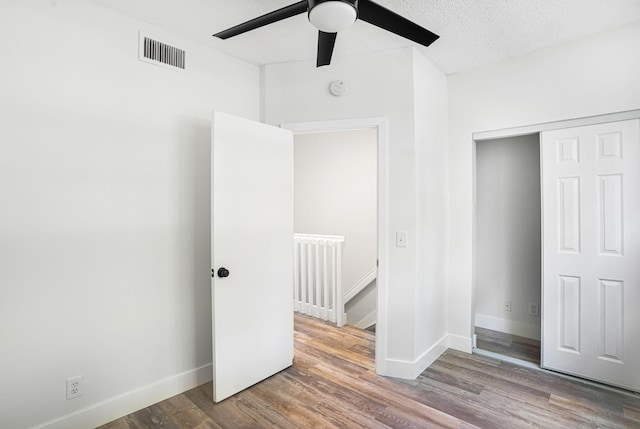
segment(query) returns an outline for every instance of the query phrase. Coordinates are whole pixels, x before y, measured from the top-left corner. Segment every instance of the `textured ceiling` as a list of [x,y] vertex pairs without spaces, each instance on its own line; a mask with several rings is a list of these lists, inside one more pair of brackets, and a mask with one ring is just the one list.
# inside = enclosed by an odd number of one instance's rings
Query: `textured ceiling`
[[[539,49],[640,21],[640,0],[375,0],[380,4],[408,18],[440,35],[440,39],[428,48],[418,48],[442,71],[449,74],[520,55]],[[303,14],[224,41],[213,38],[212,34],[276,9],[296,2],[298,0],[93,0],[98,3],[159,27],[217,48],[234,56],[256,64],[283,62],[315,58],[317,32]],[[333,56],[341,56],[418,45],[359,20],[355,25],[339,34]]]

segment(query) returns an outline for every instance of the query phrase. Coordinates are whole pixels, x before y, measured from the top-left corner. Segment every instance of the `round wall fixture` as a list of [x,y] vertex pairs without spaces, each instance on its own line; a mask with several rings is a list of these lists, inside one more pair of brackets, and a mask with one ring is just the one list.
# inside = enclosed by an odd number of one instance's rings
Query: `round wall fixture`
[[347,91],[347,87],[344,81],[338,80],[331,82],[330,87],[330,91],[332,95],[336,96],[340,96],[344,95]]

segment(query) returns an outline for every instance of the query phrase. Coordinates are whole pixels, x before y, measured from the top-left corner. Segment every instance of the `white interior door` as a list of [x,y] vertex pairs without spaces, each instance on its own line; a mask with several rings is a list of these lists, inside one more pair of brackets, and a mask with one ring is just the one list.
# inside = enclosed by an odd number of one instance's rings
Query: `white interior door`
[[213,399],[218,402],[292,365],[293,357],[293,306],[292,302],[293,262],[293,137],[291,131],[215,112],[212,125],[212,169],[211,198],[213,369]]
[[543,210],[543,321],[542,366],[640,392],[640,268],[640,120],[632,120],[552,131],[542,133]]

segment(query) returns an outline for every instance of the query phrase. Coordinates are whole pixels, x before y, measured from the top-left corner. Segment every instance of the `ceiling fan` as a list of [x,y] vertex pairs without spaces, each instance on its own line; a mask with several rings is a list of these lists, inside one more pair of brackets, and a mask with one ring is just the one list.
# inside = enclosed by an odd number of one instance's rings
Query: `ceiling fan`
[[362,20],[420,44],[428,46],[440,37],[439,36],[390,10],[370,0],[303,0],[269,13],[215,34],[215,38],[226,39],[293,16],[306,12],[312,25],[319,30],[317,57],[317,67],[324,66],[330,64],[335,44],[337,33],[349,27],[358,19]]

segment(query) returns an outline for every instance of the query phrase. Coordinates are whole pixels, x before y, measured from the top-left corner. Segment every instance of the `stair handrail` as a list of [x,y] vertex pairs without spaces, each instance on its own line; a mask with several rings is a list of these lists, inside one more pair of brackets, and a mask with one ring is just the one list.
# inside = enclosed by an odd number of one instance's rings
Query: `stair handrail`
[[350,288],[346,291],[344,298],[344,305],[354,298],[372,282],[377,279],[377,267],[374,267],[370,270],[359,280]]

